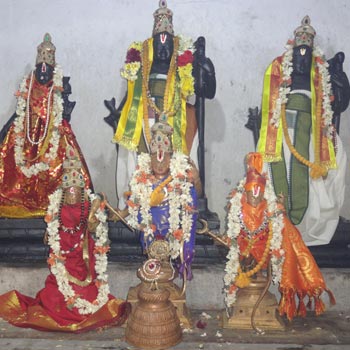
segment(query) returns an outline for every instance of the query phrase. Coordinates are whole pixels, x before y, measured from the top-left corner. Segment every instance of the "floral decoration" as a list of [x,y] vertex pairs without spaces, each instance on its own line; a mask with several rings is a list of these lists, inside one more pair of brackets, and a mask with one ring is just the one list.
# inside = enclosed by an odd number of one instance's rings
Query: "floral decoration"
[[[169,231],[167,235],[170,247],[171,258],[176,259],[180,254],[181,247],[183,242],[188,242],[190,238],[190,234],[193,223],[193,200],[191,194],[191,189],[193,185],[189,180],[189,175],[191,166],[186,155],[177,152],[173,154],[170,164],[170,174],[172,178],[166,187],[168,193],[169,211]],[[129,214],[127,219],[129,224],[133,227],[143,231],[145,237],[154,237],[154,227],[152,220],[150,201],[151,195],[153,191],[152,184],[155,178],[151,171],[151,159],[149,153],[141,153],[138,157],[138,165],[134,174],[130,182],[131,191],[131,195],[128,202]],[[140,223],[138,219],[139,212],[141,216]]]
[[[193,55],[195,51],[192,40],[183,36],[178,36],[179,40],[179,48],[177,53],[177,69],[180,79],[180,83],[182,94],[185,98],[194,94],[194,79],[192,75],[193,63]],[[142,63],[141,55],[142,47],[142,42],[134,42],[129,48],[127,52],[125,63],[121,71],[121,76],[126,79],[130,81],[134,81],[137,79]]]
[[[322,126],[329,139],[332,139],[333,132],[332,119],[333,114],[331,104],[332,99],[333,99],[331,87],[330,77],[328,69],[328,63],[323,53],[319,47],[314,46],[313,51],[313,56],[321,77],[321,84],[323,96],[322,109]],[[279,90],[279,93],[270,123],[278,129],[281,116],[281,108],[282,104],[286,104],[288,101],[288,95],[291,91],[291,84],[292,80],[291,77],[293,70],[293,51],[294,43],[293,41],[289,41],[286,46],[286,52],[284,53],[281,65],[282,73],[282,79]]]
[[[50,138],[46,152],[44,156],[45,160],[31,164],[24,157],[24,149],[25,137],[27,137],[28,141],[34,144],[38,144],[40,142],[33,142],[29,136],[29,121],[30,117],[29,108],[31,88],[33,80],[34,72],[32,72],[29,81],[26,76],[20,84],[19,90],[16,94],[17,98],[17,105],[16,112],[17,116],[14,122],[15,144],[15,162],[17,166],[25,176],[29,178],[41,172],[49,169],[51,160],[56,160],[60,137],[60,133],[59,129],[62,122],[63,104],[63,100],[61,96],[63,73],[61,68],[56,64],[54,71],[52,87],[50,91],[50,97],[53,93],[52,112],[48,113],[48,117],[46,121],[46,126],[43,139],[45,138],[48,133],[47,129],[50,122],[50,118],[53,118],[53,125]],[[26,128],[27,133],[23,132]]]
[[[91,314],[99,310],[102,306],[106,304],[108,300],[108,296],[110,292],[108,283],[107,266],[107,253],[109,249],[108,240],[108,230],[107,217],[104,211],[100,207],[96,213],[96,217],[99,221],[95,234],[95,245],[94,254],[96,261],[94,266],[97,276],[96,281],[93,281],[98,289],[98,293],[96,298],[92,303],[84,299],[77,295],[72,287],[70,282],[67,277],[67,271],[65,266],[66,252],[62,251],[60,243],[60,237],[59,230],[60,226],[59,219],[59,208],[63,192],[62,189],[57,189],[49,198],[50,202],[48,208],[46,219],[47,223],[48,241],[51,251],[48,261],[52,273],[55,277],[57,282],[58,288],[64,297],[68,308],[76,307],[81,315]],[[91,193],[91,190],[87,190],[88,195],[91,202],[97,198],[97,195]]]
[[[235,283],[240,267],[240,253],[237,240],[242,228],[240,222],[241,210],[242,206],[241,202],[242,196],[245,190],[243,185],[247,182],[245,177],[238,185],[236,189],[231,193],[231,197],[229,201],[229,209],[227,219],[227,235],[230,243],[231,243],[229,251],[227,255],[227,260],[224,279],[225,302],[227,307],[232,307],[236,300],[236,293],[238,289]],[[270,243],[270,254],[272,266],[272,278],[274,284],[279,283],[281,279],[282,267],[284,259],[284,252],[281,247],[282,243],[283,215],[281,211],[272,185],[270,181],[266,178],[266,184],[264,196],[267,202],[268,208],[267,219],[273,231]]]

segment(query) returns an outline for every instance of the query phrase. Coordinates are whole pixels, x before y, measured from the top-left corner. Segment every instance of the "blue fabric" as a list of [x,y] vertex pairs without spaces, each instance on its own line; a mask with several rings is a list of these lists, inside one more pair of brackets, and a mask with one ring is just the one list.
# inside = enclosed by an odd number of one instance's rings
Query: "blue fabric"
[[[148,246],[155,240],[159,239],[168,240],[167,234],[169,230],[169,204],[166,198],[159,206],[151,207],[152,223],[155,225],[156,229],[154,233],[154,237],[147,237],[145,241],[144,233],[141,230],[140,237],[140,241],[142,248],[144,252],[146,251]],[[192,200],[192,203],[187,203],[195,209],[195,213],[193,213],[192,218],[193,222],[190,234],[190,240],[184,243],[184,261],[182,264],[179,257],[173,263],[182,277],[185,269],[186,269],[187,280],[191,280],[193,276],[192,277],[191,265],[194,257],[194,253],[196,229],[196,223],[198,215],[196,211],[197,209],[197,195],[194,187],[192,185],[190,192]],[[141,216],[139,212],[138,220],[141,222]]]

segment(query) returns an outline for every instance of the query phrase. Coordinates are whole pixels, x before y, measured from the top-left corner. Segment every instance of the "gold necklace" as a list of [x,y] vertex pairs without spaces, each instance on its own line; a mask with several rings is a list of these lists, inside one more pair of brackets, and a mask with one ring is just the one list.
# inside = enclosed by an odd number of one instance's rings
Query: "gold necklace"
[[[158,108],[152,98],[151,94],[149,90],[149,78],[152,65],[149,58],[149,45],[152,44],[152,39],[147,40],[143,43],[142,52],[142,90],[143,108],[144,128],[145,132],[146,140],[149,145],[151,138],[149,124],[148,111],[148,107],[151,107],[155,113],[159,116],[165,115],[167,118],[175,115],[179,107],[179,104],[171,104],[169,107],[169,92],[171,83],[176,72],[178,47],[179,47],[179,41],[178,37],[174,37],[174,47],[173,54],[171,59],[167,76],[166,85],[164,93],[163,106],[162,111]],[[171,100],[174,101],[175,93],[175,87],[173,90],[173,95]]]

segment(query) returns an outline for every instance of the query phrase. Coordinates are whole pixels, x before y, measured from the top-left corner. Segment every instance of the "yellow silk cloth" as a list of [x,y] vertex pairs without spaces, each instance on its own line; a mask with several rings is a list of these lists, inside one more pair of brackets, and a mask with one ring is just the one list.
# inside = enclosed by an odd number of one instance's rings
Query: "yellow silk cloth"
[[[130,304],[120,299],[111,299],[102,307],[96,312],[92,314],[84,316],[84,319],[78,323],[72,323],[68,325],[61,325],[55,321],[45,309],[40,304],[35,303],[34,299],[23,296],[16,291],[11,291],[0,296],[0,317],[17,327],[31,328],[43,331],[57,331],[79,333],[90,330],[109,325],[113,326],[117,326],[121,325],[125,322],[130,311]],[[32,306],[30,303],[21,301],[23,298],[32,300]]]
[[[117,129],[112,141],[121,145],[131,151],[139,151],[139,144],[143,129],[143,123],[148,123],[148,120],[145,120],[145,112],[148,107],[148,102],[144,100],[142,92],[145,77],[143,77],[141,69],[135,81],[128,81],[127,98],[125,103],[122,109],[120,119],[118,123]],[[180,105],[179,110],[175,111],[175,115],[167,115],[167,122],[172,126],[174,130],[172,138],[174,151],[175,150],[188,155],[189,152],[186,141],[187,132],[186,99],[180,89],[179,77],[176,70],[169,72],[168,78],[169,82],[169,91],[167,91],[167,106],[163,106],[164,110],[171,111],[173,106],[176,105],[176,100],[180,99]],[[147,45],[148,51],[147,63],[141,62],[142,66],[147,65],[150,71],[153,61],[153,37],[146,40],[145,44]]]

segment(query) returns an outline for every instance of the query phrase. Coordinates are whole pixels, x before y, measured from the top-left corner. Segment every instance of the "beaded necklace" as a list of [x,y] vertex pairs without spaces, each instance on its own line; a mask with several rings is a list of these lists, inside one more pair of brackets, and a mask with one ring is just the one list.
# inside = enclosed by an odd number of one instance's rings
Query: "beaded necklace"
[[260,226],[256,229],[252,231],[247,227],[244,221],[244,216],[242,212],[242,210],[240,210],[238,214],[239,222],[242,230],[246,233],[247,233],[248,237],[253,238],[259,234],[260,233],[267,230],[268,226],[267,213],[265,209],[264,212],[263,220]]
[[[64,232],[71,234],[73,234],[81,230],[86,224],[87,220],[85,216],[85,204],[84,191],[81,190],[81,201],[80,199],[81,205],[80,218],[79,223],[76,227],[68,228],[64,225],[62,221],[61,214],[62,207],[65,202],[65,191],[64,191],[60,201],[58,217],[59,221],[60,227]],[[90,209],[91,204],[89,199],[89,206],[88,211],[89,213]]]
[[33,81],[34,71],[32,71],[29,85],[27,99],[26,120],[26,136],[28,141],[33,145],[37,145],[39,144],[46,138],[49,124],[50,120],[50,109],[52,97],[52,92],[54,87],[53,83],[49,91],[47,104],[46,113],[44,132],[42,136],[36,141],[33,140],[30,135],[30,118],[31,120],[30,113],[30,101],[32,89]]

